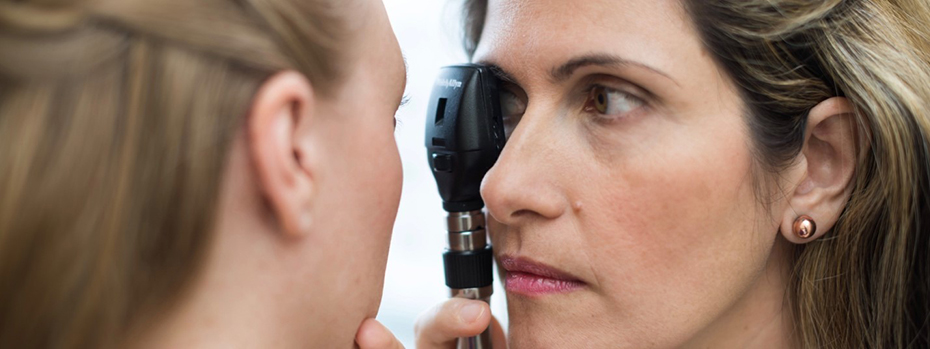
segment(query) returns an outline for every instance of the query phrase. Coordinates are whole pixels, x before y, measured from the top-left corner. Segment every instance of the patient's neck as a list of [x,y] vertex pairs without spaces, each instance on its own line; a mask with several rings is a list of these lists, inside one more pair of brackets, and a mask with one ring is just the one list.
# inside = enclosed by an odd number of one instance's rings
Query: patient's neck
[[273,325],[275,316],[263,308],[247,305],[253,300],[245,299],[238,302],[222,301],[218,299],[193,299],[168,314],[139,336],[132,339],[129,346],[143,348],[218,348],[241,347],[291,347],[300,346],[288,339],[288,334]]
[[[325,334],[314,333],[314,329],[325,328],[314,323],[313,313],[296,308],[303,305],[290,304],[290,291],[274,272],[268,272],[275,267],[266,265],[264,269],[256,260],[261,260],[260,256],[252,255],[248,252],[237,252],[220,238],[215,240],[201,273],[197,275],[188,289],[173,309],[169,310],[151,326],[143,330],[128,343],[131,347],[154,348],[187,348],[272,347],[281,348],[313,346],[313,339]],[[268,246],[256,246],[253,241],[252,250],[261,251]]]

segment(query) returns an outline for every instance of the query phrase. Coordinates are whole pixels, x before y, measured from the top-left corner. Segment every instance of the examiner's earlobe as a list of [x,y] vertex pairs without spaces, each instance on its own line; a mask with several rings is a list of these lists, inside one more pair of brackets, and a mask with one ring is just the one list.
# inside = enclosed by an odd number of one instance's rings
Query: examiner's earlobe
[[[856,167],[859,151],[857,144],[858,132],[854,105],[845,97],[834,97],[817,104],[809,113],[806,127],[804,144],[796,166],[792,171],[792,191],[787,193],[789,206],[784,213],[781,223],[780,230],[787,240],[796,243],[804,243],[817,239],[832,229],[838,220],[850,197],[852,180]],[[817,225],[811,236],[805,236],[804,229],[798,229],[801,216]]]
[[247,120],[248,144],[252,167],[254,167],[261,193],[270,205],[271,212],[286,236],[295,237],[303,236],[309,231],[312,220],[310,207],[312,202],[313,182],[305,151],[301,148],[300,131],[305,123],[312,122],[314,97],[312,86],[305,76],[292,70],[278,73],[266,80],[255,94]]

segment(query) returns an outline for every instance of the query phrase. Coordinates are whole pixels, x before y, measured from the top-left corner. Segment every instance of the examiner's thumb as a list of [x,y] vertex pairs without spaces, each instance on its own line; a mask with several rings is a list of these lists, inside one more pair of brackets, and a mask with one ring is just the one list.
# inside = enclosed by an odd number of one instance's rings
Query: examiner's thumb
[[[452,298],[424,312],[419,318],[415,327],[417,349],[439,349],[454,348],[456,339],[460,337],[469,337],[478,335],[486,329],[493,321],[488,304],[482,301],[459,298]],[[499,337],[504,337],[498,325],[496,331],[501,333]]]
[[403,349],[404,347],[388,329],[375,319],[369,318],[362,323],[357,332],[355,341],[360,349]]

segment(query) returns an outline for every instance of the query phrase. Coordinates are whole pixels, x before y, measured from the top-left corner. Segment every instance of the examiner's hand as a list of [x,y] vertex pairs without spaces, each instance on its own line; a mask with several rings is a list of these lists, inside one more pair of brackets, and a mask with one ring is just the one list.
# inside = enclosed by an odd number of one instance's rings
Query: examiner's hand
[[357,332],[355,341],[360,349],[403,349],[404,347],[385,326],[373,318],[369,318],[362,323]]
[[475,336],[483,332],[491,322],[491,339],[493,349],[503,349],[507,347],[505,335],[498,321],[491,316],[488,304],[482,301],[457,298],[452,298],[431,308],[420,315],[415,326],[416,344],[417,349],[442,349],[455,348],[456,338]]
[[[498,321],[491,316],[489,306],[481,301],[456,298],[452,298],[422,313],[418,319],[414,329],[416,336],[416,348],[421,349],[441,349],[454,348],[457,337],[466,337],[478,335],[487,327],[489,322],[492,323],[491,333],[493,349],[506,349],[506,338]],[[356,336],[356,343],[360,349],[398,349],[404,347],[387,328],[374,319],[367,319],[361,325]]]

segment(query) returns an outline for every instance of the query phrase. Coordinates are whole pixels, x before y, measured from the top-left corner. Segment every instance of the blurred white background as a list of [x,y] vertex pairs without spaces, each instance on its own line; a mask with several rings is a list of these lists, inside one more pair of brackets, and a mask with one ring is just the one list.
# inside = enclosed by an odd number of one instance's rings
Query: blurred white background
[[[460,21],[461,0],[383,0],[408,65],[408,79],[406,91],[409,101],[397,114],[399,120],[396,137],[404,168],[404,185],[387,267],[383,298],[378,318],[409,348],[414,348],[413,324],[420,313],[447,298],[450,292],[445,288],[441,254],[446,245],[445,216],[437,190],[427,163],[424,136],[427,106],[434,79],[441,66],[465,62],[467,58],[461,48]],[[503,289],[495,275],[495,293],[492,297],[492,311],[506,328],[506,307]]]

